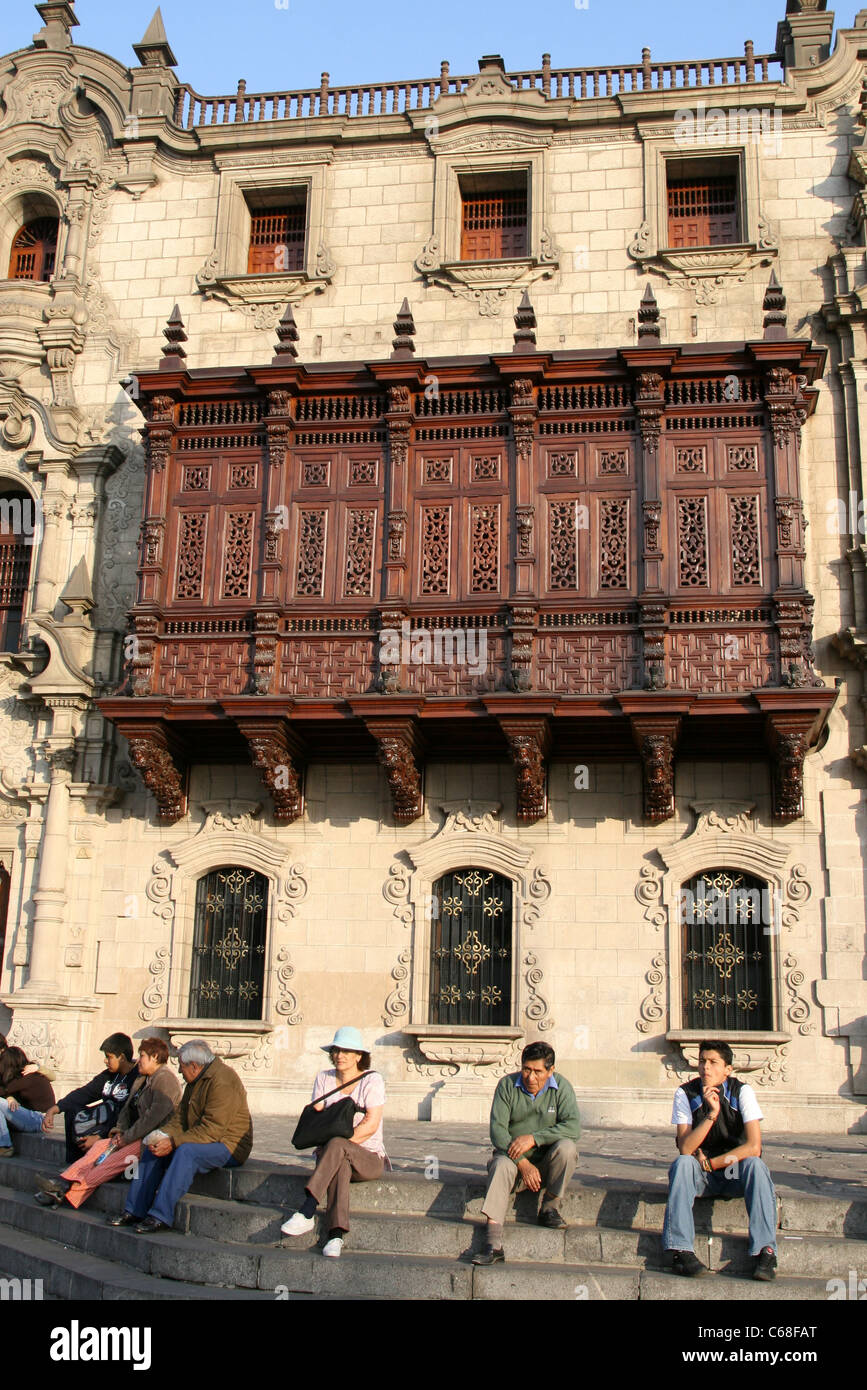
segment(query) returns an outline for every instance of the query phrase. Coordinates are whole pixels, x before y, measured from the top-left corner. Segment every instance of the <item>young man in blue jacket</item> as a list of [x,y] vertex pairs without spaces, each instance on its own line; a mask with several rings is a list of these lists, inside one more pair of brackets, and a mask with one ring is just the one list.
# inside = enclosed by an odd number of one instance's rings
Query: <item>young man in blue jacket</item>
[[544,1191],[538,1223],[552,1230],[567,1225],[557,1206],[570,1181],[577,1163],[580,1117],[575,1095],[569,1080],[554,1071],[555,1053],[549,1045],[538,1041],[523,1048],[520,1072],[503,1077],[496,1088],[490,1116],[490,1133],[494,1154],[488,1165],[489,1183],[482,1211],[487,1219],[487,1246],[472,1258],[475,1265],[490,1265],[504,1260],[503,1231],[509,1197],[518,1180],[531,1192]]

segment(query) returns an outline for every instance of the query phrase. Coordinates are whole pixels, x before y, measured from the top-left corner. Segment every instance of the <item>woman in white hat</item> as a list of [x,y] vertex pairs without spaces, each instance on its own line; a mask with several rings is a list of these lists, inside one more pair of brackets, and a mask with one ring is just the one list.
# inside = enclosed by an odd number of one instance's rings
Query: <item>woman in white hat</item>
[[[379,1179],[389,1161],[384,1147],[382,1118],[386,1098],[383,1077],[371,1068],[371,1060],[359,1030],[351,1027],[340,1027],[331,1043],[322,1048],[330,1057],[332,1068],[319,1071],[314,1082],[312,1102],[327,1096],[316,1108],[320,1110],[349,1096],[359,1108],[354,1118],[354,1133],[351,1139],[333,1137],[323,1148],[316,1150],[316,1167],[306,1186],[307,1197],[301,1207],[281,1227],[282,1234],[292,1236],[306,1235],[314,1229],[314,1214],[323,1195],[327,1192],[326,1223],[328,1238],[322,1253],[329,1257],[340,1257],[344,1237],[349,1228],[349,1183]],[[326,1096],[337,1087],[345,1087],[334,1095]],[[357,1078],[357,1086],[348,1085]]]

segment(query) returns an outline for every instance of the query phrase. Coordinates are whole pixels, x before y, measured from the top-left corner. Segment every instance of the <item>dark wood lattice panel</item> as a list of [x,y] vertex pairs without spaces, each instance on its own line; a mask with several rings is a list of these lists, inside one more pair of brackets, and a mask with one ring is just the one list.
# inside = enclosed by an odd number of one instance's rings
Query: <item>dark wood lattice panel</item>
[[683,588],[709,587],[707,500],[704,496],[677,497],[677,531],[678,585]]
[[8,278],[13,279],[47,282],[52,278],[55,268],[59,224],[57,219],[41,218],[28,223],[17,232],[12,243]]
[[500,585],[500,553],[501,539],[500,508],[498,504],[471,504],[469,508],[469,522],[470,592],[475,594],[498,593]]
[[632,688],[640,684],[642,670],[640,638],[637,633],[625,631],[609,632],[546,632],[536,636],[534,660],[534,687],[545,692],[590,695],[608,694]]
[[375,641],[372,635],[348,639],[339,637],[296,637],[281,643],[278,693],[308,697],[344,697],[369,691],[375,674]]
[[186,492],[199,491],[210,491],[212,484],[212,467],[209,463],[199,465],[185,465],[182,470],[181,490]]
[[629,585],[629,497],[599,498],[599,558],[598,587],[600,591],[626,589]]
[[207,512],[181,512],[175,594],[178,599],[201,599],[203,595],[203,586],[208,517]]
[[689,689],[704,693],[759,689],[770,684],[778,684],[778,668],[775,633],[768,629],[744,629],[736,632],[730,629],[692,630],[670,630],[667,637],[667,665],[669,684],[677,689]]
[[373,595],[373,574],[374,552],[377,530],[377,512],[375,508],[348,508],[347,513],[343,597],[367,597]]
[[296,595],[300,597],[322,596],[324,575],[327,521],[328,512],[323,509],[304,508],[298,514],[298,550],[295,589]]
[[302,271],[304,266],[306,211],[305,207],[289,207],[252,213],[248,259],[248,274],[273,274]]
[[231,511],[226,515],[221,594],[222,598],[241,598],[250,596],[250,581],[252,561],[255,515],[252,511],[235,512]]
[[448,506],[431,505],[421,507],[420,563],[421,567],[420,592],[427,596],[448,595],[450,586],[450,567],[452,508]]
[[698,180],[669,178],[667,183],[669,246],[674,249],[710,246],[738,242],[738,209],[737,176],[731,176]]
[[755,495],[737,495],[728,497],[732,571],[731,580],[733,587],[761,585],[762,580],[759,497]]
[[477,197],[464,194],[462,214],[461,260],[503,259],[524,257],[528,255],[527,212],[527,190],[509,190],[501,193],[492,193]]
[[505,1025],[511,1023],[512,955],[512,884],[508,878],[485,869],[462,867],[442,876],[432,886],[429,1021],[433,1024],[477,1025]]
[[718,867],[706,869],[683,885],[680,908],[683,967],[683,1015],[686,1028],[703,1030],[709,1037],[722,1030],[767,1030],[773,1026],[770,943],[775,930],[775,907],[767,883],[738,870]]
[[726,452],[726,461],[728,470],[735,472],[742,472],[746,471],[759,472],[758,444],[746,444],[744,445],[728,445]]
[[444,638],[441,649],[437,650],[435,637],[432,632],[432,658],[431,663],[410,663],[404,668],[403,684],[411,691],[430,696],[469,696],[490,692],[501,686],[507,673],[506,658],[506,640],[501,634],[466,632],[462,646],[459,633],[453,631],[450,642]]
[[549,533],[549,589],[554,590],[578,590],[578,503],[574,500],[551,500],[548,505]]
[[268,880],[262,875],[244,867],[224,866],[211,872],[197,882],[189,1006],[191,1018],[262,1019],[264,989]]
[[159,688],[171,697],[197,700],[209,698],[216,699],[223,695],[241,695],[248,686],[250,670],[250,640],[227,641],[216,638],[211,641],[179,641],[162,645],[159,674]]

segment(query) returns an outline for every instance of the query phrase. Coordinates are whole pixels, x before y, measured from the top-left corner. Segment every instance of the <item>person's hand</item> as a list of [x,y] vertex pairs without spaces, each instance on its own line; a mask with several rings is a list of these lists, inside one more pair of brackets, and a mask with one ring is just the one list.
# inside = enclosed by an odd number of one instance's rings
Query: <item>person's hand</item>
[[516,1162],[525,1154],[536,1146],[536,1142],[533,1135],[520,1135],[514,1139],[507,1151],[509,1157],[512,1161]]
[[709,1161],[701,1148],[696,1151],[695,1157],[696,1156],[703,1172],[712,1172],[713,1170],[711,1162]]
[[521,1159],[518,1164],[518,1169],[526,1188],[530,1191],[536,1193],[541,1189],[542,1179],[538,1168],[526,1159]]
[[704,1088],[703,1093],[704,1099],[709,1111],[709,1117],[715,1121],[719,1114],[721,1107],[719,1092],[715,1086]]
[[13,1097],[7,1097],[6,1102],[7,1106],[10,1111],[13,1111],[17,1109],[19,1104]]
[[55,1105],[47,1110],[44,1115],[42,1125],[43,1131],[52,1131],[54,1116],[59,1113],[59,1107]]
[[168,1156],[172,1151],[172,1144],[171,1140],[166,1138],[157,1141],[148,1146],[153,1154],[158,1157]]
[[79,1145],[85,1152],[98,1143],[101,1142],[101,1136],[97,1135],[91,1135],[85,1137],[79,1141]]

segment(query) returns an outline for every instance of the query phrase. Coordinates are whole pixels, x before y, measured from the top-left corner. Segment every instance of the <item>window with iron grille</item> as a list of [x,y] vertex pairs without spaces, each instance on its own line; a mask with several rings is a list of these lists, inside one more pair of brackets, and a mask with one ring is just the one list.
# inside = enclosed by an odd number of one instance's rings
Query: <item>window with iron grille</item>
[[737,167],[733,164],[726,168],[726,162],[714,161],[712,177],[709,166],[702,167],[702,161],[682,162],[670,161],[667,167],[668,244],[671,249],[684,249],[736,243],[740,240]]
[[287,194],[279,206],[250,206],[251,220],[247,270],[249,274],[271,274],[303,271],[305,264],[306,210],[306,195]]
[[[5,493],[0,496],[0,651],[15,652],[19,650],[23,607],[28,585],[33,545],[28,543],[28,532],[24,523],[30,523],[29,509],[33,512],[34,504],[30,498],[20,494]],[[29,536],[32,540],[34,527],[29,525]]]
[[502,174],[496,181],[494,176],[462,176],[459,180],[462,202],[461,260],[509,259],[528,256],[528,203],[526,175],[503,178]]
[[57,218],[39,218],[24,225],[13,238],[8,278],[15,279],[48,282],[54,275],[59,224]]
[[701,1030],[710,1036],[719,1031],[767,1030],[773,1026],[770,942],[775,929],[776,906],[773,891],[762,881],[738,870],[710,867],[684,884],[681,891],[681,913],[684,1027]]
[[263,875],[241,866],[223,866],[202,877],[197,884],[189,1009],[189,1017],[244,1020],[261,1019],[263,1004],[268,883]]
[[431,1024],[475,1025],[502,1025],[511,1023],[512,966],[512,884],[508,878],[485,869],[462,867],[445,874],[433,884],[431,911],[431,953],[429,1019]]

